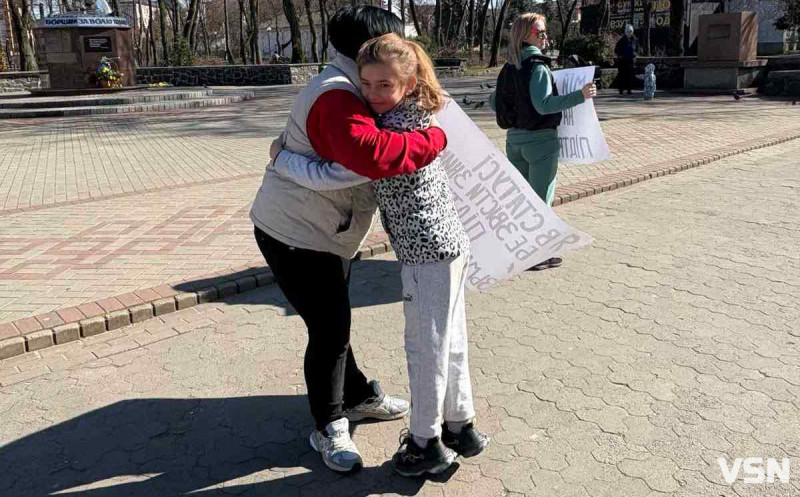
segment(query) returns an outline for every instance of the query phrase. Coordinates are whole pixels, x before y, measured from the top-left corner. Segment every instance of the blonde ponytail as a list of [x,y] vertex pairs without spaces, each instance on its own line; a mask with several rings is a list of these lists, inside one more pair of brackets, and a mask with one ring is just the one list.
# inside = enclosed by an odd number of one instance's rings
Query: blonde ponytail
[[431,112],[438,112],[444,105],[444,101],[442,89],[435,72],[432,61],[423,48],[418,44],[412,41],[404,40],[413,50],[417,58],[417,91],[420,107]]

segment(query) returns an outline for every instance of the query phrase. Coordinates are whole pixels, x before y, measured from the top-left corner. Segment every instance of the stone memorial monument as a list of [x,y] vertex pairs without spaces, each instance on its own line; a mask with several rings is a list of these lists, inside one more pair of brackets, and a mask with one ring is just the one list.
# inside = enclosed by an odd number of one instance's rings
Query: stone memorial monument
[[703,15],[699,17],[698,52],[697,60],[681,63],[684,70],[684,88],[695,90],[727,90],[738,91],[753,86],[766,61],[756,59],[758,28],[757,14],[753,12],[730,13]]
[[96,5],[102,9],[83,12],[70,12],[44,18],[37,22],[34,31],[37,43],[40,67],[46,67],[49,73],[50,89],[34,93],[56,94],[61,93],[89,93],[105,89],[126,89],[135,86],[135,69],[130,24],[127,18],[108,15],[107,4],[103,2]]

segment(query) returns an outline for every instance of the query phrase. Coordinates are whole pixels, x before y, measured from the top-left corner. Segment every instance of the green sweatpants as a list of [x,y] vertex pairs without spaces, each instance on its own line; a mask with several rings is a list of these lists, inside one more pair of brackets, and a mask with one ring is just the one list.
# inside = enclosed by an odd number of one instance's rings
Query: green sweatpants
[[557,130],[546,130],[532,131],[512,129],[507,135],[506,154],[509,160],[529,183],[538,196],[551,207],[553,202],[558,164],[559,144]]

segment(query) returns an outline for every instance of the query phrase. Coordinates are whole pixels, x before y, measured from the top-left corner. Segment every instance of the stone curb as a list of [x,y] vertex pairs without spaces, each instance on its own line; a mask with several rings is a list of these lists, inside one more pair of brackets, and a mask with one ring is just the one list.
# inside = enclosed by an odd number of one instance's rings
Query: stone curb
[[[47,313],[0,324],[0,360],[89,337],[202,304],[270,285],[275,281],[269,267],[241,266],[175,283],[163,285]],[[182,287],[186,290],[175,290]]]
[[[273,284],[275,279],[267,266],[242,266],[180,282],[142,290],[40,315],[0,324],[0,360],[99,334],[156,317]],[[799,131],[788,135],[761,139],[743,143],[731,149],[718,149],[683,158],[642,167],[575,184],[559,189],[554,200],[554,205],[561,205],[583,198],[629,186],[643,181],[689,169],[747,152],[780,144],[800,138]],[[377,236],[384,238],[361,248],[355,259],[363,260],[393,251],[387,237],[384,233]],[[174,288],[186,287],[185,291]]]

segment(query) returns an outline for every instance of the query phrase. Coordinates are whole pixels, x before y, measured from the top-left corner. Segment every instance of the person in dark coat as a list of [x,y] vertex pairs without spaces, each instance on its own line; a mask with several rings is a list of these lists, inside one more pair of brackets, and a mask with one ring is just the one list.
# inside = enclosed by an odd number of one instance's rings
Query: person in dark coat
[[617,66],[619,70],[618,77],[618,83],[619,93],[622,94],[624,90],[630,95],[635,82],[635,73],[634,68],[639,46],[638,38],[634,34],[634,30],[632,25],[628,24],[625,28],[625,34],[618,41],[615,48],[615,54],[617,58]]

